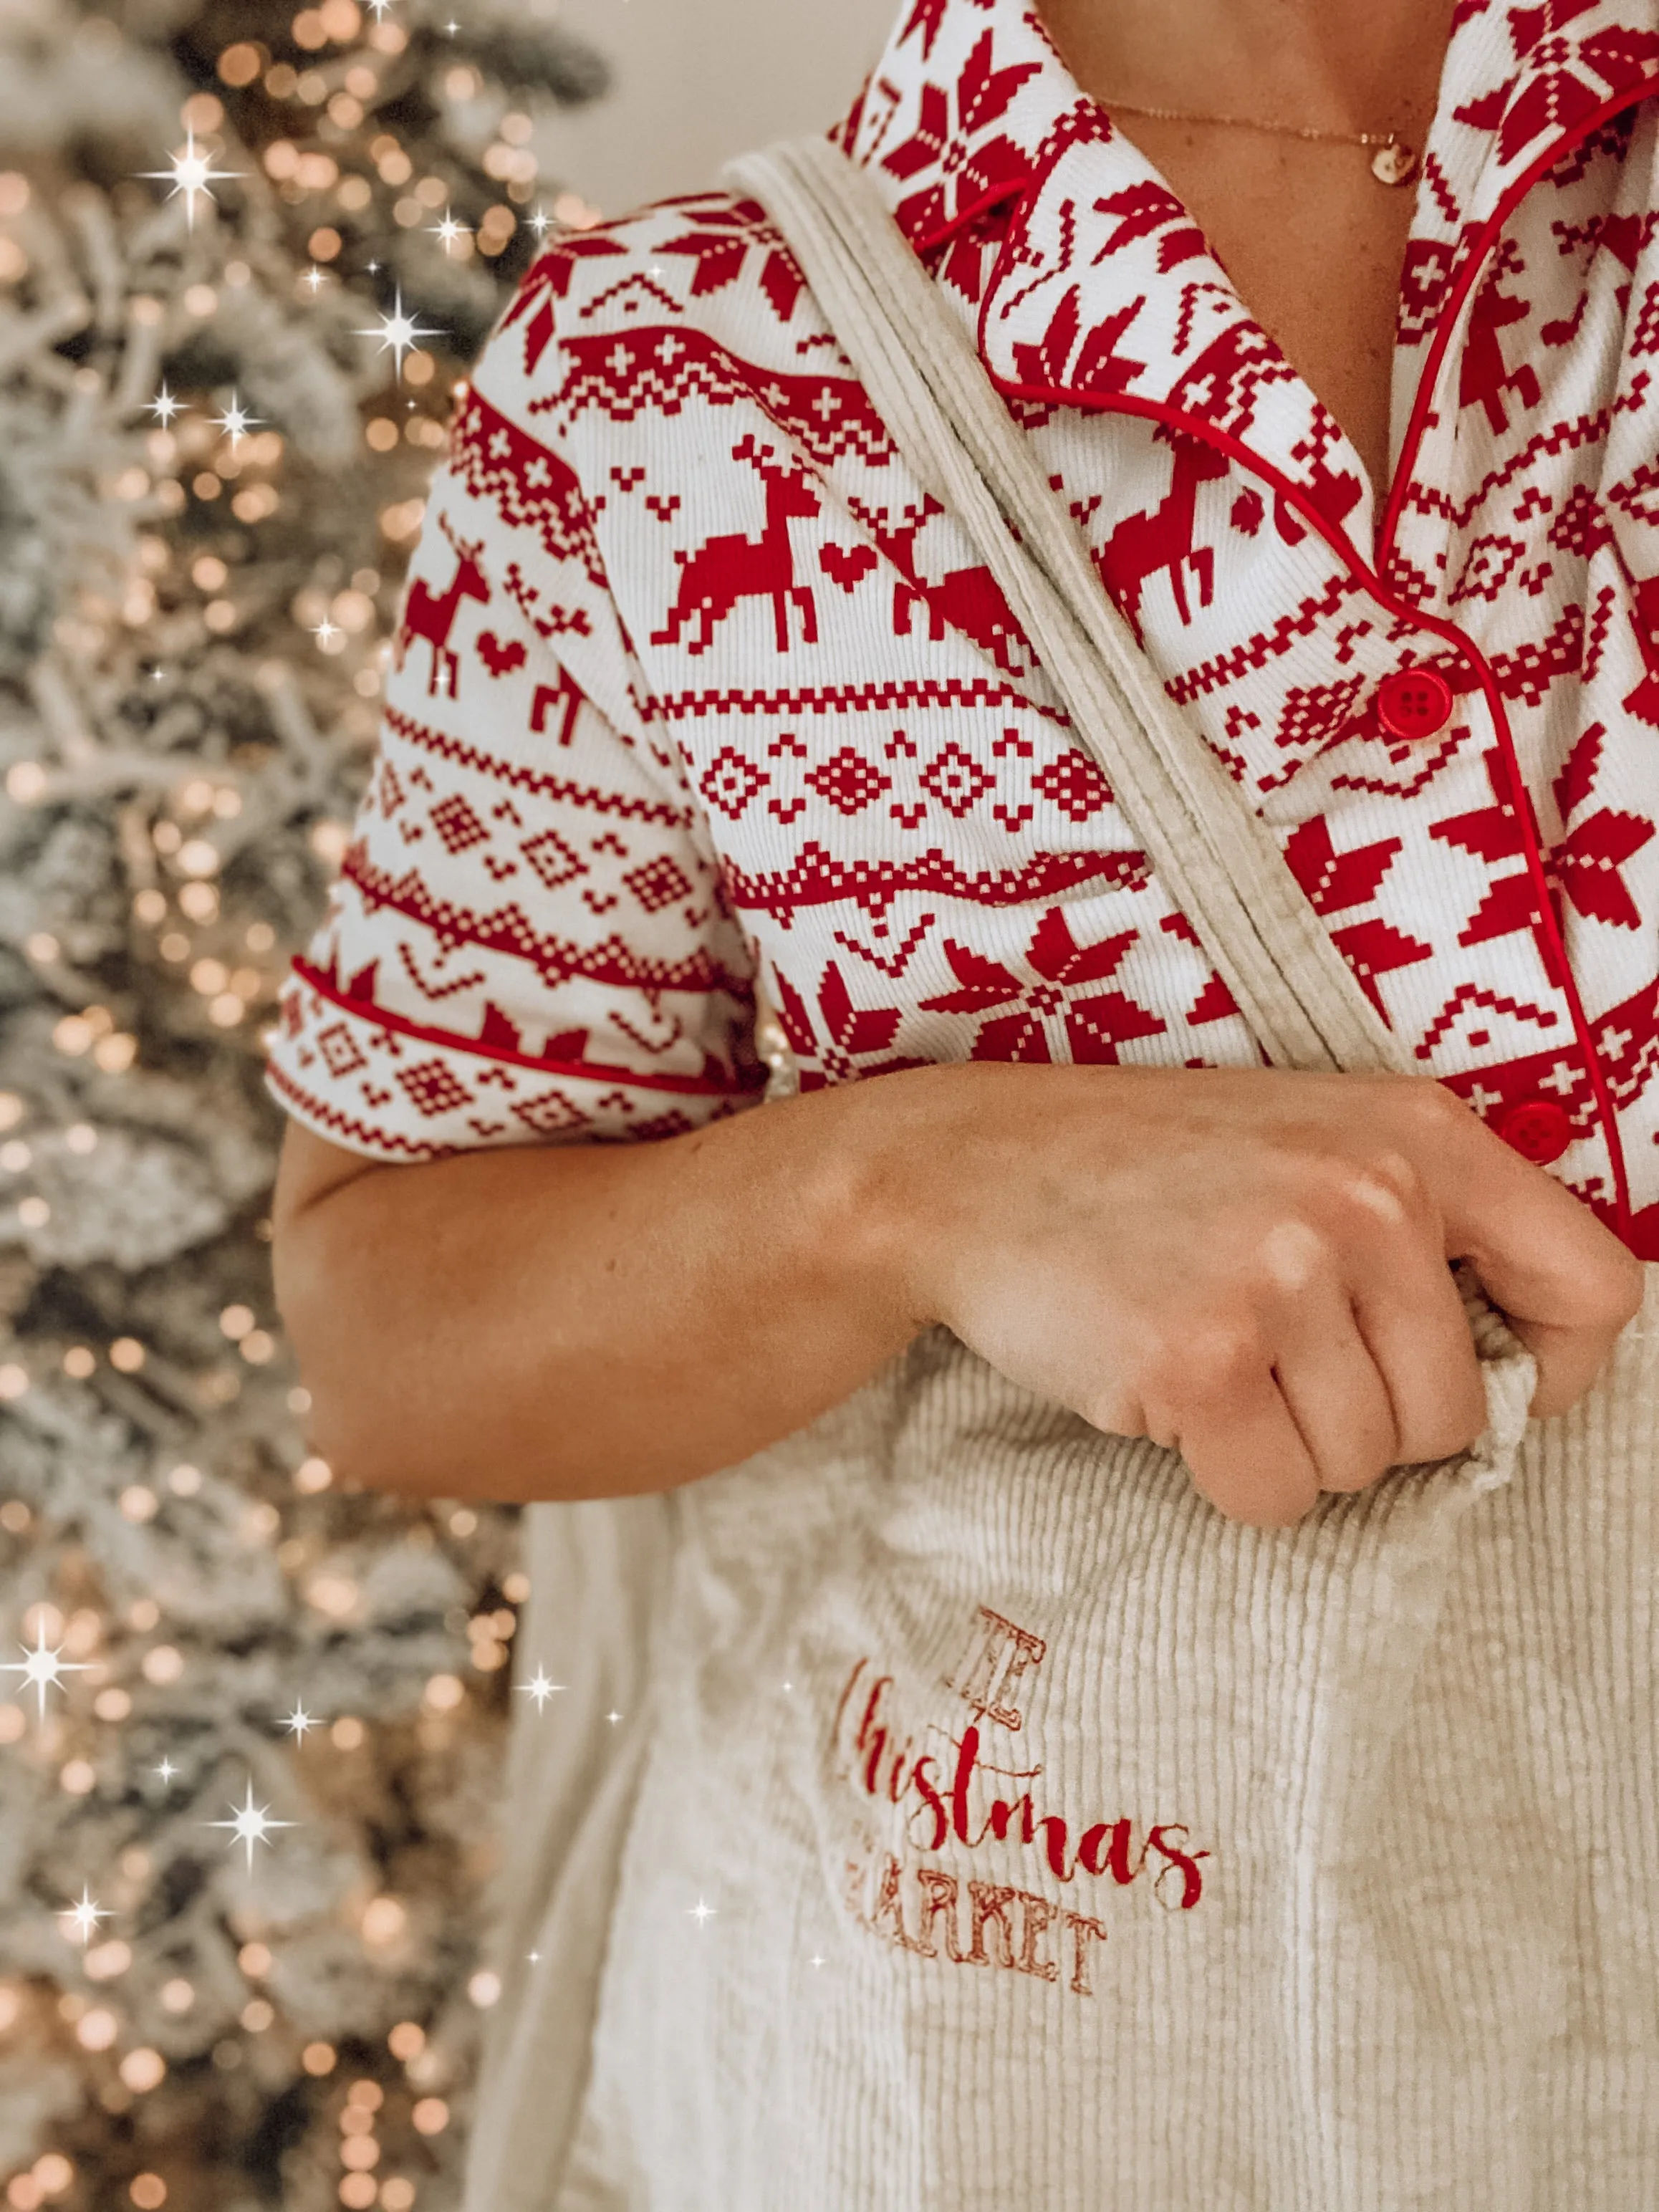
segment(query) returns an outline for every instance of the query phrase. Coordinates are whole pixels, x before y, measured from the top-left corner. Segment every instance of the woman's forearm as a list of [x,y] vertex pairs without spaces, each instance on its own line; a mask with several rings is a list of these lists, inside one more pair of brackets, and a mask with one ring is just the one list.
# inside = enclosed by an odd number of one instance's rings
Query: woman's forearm
[[684,1137],[635,1146],[568,1145],[495,1150],[424,1165],[374,1168],[275,1224],[277,1299],[311,1398],[308,1440],[347,1484],[433,1496],[525,1501],[662,1492],[739,1462],[848,1396],[918,1331],[892,1293],[871,1198],[871,1096],[902,1077],[759,1108]]
[[1643,1298],[1642,1268],[1591,1212],[1432,1079],[1299,1072],[988,1063],[920,1068],[813,1093],[658,1144],[499,1150],[420,1167],[374,1169],[276,1215],[277,1295],[313,1397],[314,1445],[346,1478],[380,1488],[525,1500],[665,1491],[739,1462],[839,1404],[929,1322],[941,1322],[1002,1374],[1108,1431],[1174,1444],[1221,1510],[1268,1526],[1300,1517],[1322,1489],[1362,1488],[1396,1462],[1425,1462],[1467,1449],[1486,1422],[1485,1388],[1448,1259],[1468,1258],[1540,1363],[1536,1412],[1561,1412],[1589,1388]]

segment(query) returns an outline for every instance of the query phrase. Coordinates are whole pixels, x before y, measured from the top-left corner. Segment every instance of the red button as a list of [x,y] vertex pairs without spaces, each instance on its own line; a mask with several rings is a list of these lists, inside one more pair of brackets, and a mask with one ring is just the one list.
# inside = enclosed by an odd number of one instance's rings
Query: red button
[[1500,1119],[1497,1133],[1524,1158],[1535,1164],[1546,1166],[1560,1158],[1572,1142],[1574,1134],[1570,1116],[1558,1103],[1533,1099],[1512,1108]]
[[1453,709],[1453,693],[1445,678],[1431,668],[1414,668],[1394,672],[1382,679],[1376,694],[1378,718],[1389,734],[1404,740],[1421,740],[1435,736],[1447,725]]

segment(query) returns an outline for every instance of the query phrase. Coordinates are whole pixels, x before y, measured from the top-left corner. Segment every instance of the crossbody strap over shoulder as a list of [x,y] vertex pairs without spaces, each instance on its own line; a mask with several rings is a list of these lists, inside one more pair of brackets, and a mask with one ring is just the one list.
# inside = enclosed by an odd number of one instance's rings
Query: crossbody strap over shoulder
[[1274,1066],[1305,1069],[1419,1073],[1359,987],[1297,883],[1270,829],[1252,809],[1197,730],[1171,702],[1103,587],[1081,536],[1031,447],[988,379],[970,337],[946,305],[865,173],[824,139],[782,143],[731,164],[726,179],[760,202],[782,232],[872,403],[920,479],[963,526],[1039,656],[1071,719],[1077,740],[1098,761],[1121,811],[1168,893],[1189,919],[1247,1022]]

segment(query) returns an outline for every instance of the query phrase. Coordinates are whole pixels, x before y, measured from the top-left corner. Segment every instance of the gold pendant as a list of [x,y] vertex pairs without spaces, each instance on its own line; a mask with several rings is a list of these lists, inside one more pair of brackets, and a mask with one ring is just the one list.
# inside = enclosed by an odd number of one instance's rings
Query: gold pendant
[[1374,177],[1385,185],[1395,187],[1408,183],[1416,174],[1419,165],[1417,150],[1400,140],[1391,140],[1375,153],[1370,165]]

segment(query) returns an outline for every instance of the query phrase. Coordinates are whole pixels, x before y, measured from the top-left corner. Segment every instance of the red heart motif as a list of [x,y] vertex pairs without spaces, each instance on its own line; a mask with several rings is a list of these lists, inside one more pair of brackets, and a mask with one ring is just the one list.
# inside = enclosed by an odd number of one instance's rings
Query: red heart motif
[[503,644],[491,630],[485,630],[477,638],[477,647],[479,656],[494,678],[512,672],[525,664],[527,649],[522,641],[514,639]]
[[878,556],[872,549],[863,545],[847,550],[831,544],[820,549],[819,562],[823,572],[845,591],[851,594],[863,577],[878,567]]

